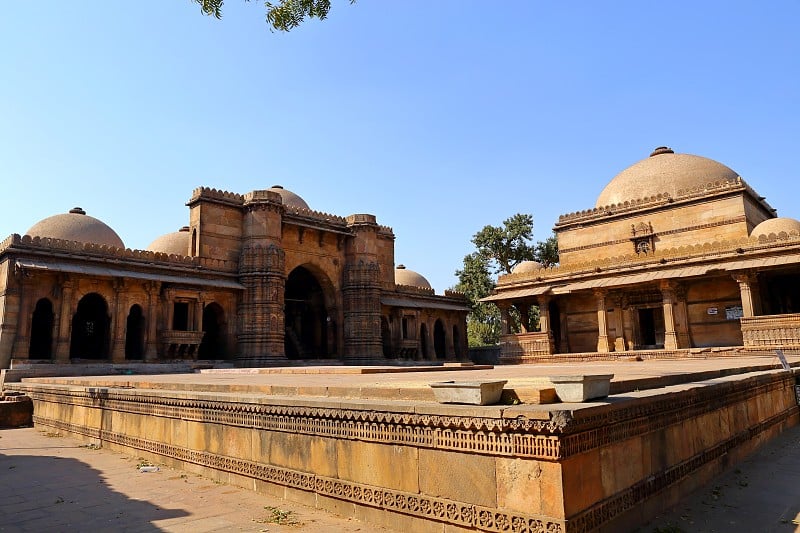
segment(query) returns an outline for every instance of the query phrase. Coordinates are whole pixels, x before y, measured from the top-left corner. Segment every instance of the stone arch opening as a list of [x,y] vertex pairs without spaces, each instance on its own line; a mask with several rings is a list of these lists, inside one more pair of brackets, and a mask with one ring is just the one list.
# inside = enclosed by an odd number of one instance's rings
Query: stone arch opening
[[460,346],[460,338],[459,329],[457,325],[453,325],[452,330],[452,335],[454,351],[457,358],[461,353]]
[[41,298],[37,302],[32,316],[29,351],[29,358],[36,359],[48,359],[52,358],[52,344],[53,336],[54,314],[52,302],[47,298]]
[[441,319],[437,319],[434,325],[434,350],[437,359],[444,359],[446,356],[446,335],[444,326]]
[[[325,358],[335,353],[335,347],[330,346],[329,335],[331,320],[327,310],[325,294],[322,285],[315,275],[307,268],[300,266],[291,271],[287,279],[284,298],[285,306],[285,355],[290,359]],[[335,339],[335,335],[330,335],[330,339]]]
[[225,314],[223,308],[215,302],[213,302],[204,306],[202,318],[202,330],[204,334],[199,348],[198,355],[198,359],[225,359],[227,355],[226,351],[225,332]]
[[423,322],[420,327],[420,346],[423,360],[429,358],[428,336],[427,325]]
[[110,319],[106,300],[99,293],[89,293],[80,300],[72,320],[70,347],[70,358],[101,359],[108,359],[109,333]]
[[389,358],[392,356],[392,346],[391,331],[388,320],[385,316],[381,316],[381,334],[383,353],[384,357]]
[[145,329],[144,325],[145,321],[141,305],[135,304],[130,308],[126,323],[125,348],[125,358],[139,360],[143,358],[144,350],[144,333]]

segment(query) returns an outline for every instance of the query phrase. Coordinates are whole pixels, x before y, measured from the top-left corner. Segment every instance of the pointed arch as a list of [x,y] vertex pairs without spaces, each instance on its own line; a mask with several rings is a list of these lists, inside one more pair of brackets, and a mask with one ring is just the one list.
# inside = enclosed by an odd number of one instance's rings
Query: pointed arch
[[52,347],[54,318],[53,303],[47,298],[42,298],[37,301],[31,320],[31,327],[29,351],[29,358],[34,359],[48,359],[52,358]]

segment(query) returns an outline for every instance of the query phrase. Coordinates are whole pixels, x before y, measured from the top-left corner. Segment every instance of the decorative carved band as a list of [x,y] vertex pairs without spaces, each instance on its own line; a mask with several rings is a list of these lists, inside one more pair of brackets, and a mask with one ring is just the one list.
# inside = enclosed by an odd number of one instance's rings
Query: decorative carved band
[[472,504],[383,488],[309,473],[172,445],[146,439],[131,437],[122,433],[102,431],[39,416],[34,416],[34,423],[140,450],[222,471],[233,473],[354,503],[437,521],[494,532],[545,533],[565,533],[564,521],[555,521],[547,517],[519,514]]
[[[66,390],[41,384],[9,384],[12,389],[27,393],[36,401],[93,407],[148,416],[164,417],[273,431],[456,451],[495,456],[509,456],[555,461],[618,441],[646,434],[655,427],[666,427],[686,418],[698,416],[704,412],[720,409],[780,390],[793,398],[794,376],[766,374],[743,380],[734,391],[724,384],[699,388],[678,397],[668,396],[627,407],[613,407],[584,418],[572,419],[568,411],[553,411],[549,420],[530,419],[523,417],[469,417],[306,406],[287,406],[161,397],[123,389]],[[726,390],[720,395],[720,387]]]

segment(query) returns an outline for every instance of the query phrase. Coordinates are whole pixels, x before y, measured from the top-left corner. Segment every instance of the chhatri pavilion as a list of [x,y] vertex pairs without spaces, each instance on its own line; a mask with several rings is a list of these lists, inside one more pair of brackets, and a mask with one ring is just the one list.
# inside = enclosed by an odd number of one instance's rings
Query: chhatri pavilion
[[33,225],[24,236],[14,234],[0,243],[0,370],[15,362],[73,363],[77,362],[154,363],[191,360],[226,361],[243,366],[280,365],[293,361],[327,360],[366,364],[401,358],[411,360],[463,360],[467,353],[466,316],[468,309],[464,296],[448,291],[438,296],[423,276],[394,262],[394,231],[377,223],[375,215],[359,214],[343,217],[312,210],[301,197],[279,186],[243,194],[198,187],[188,202],[188,226],[155,239],[147,250],[130,250],[112,228],[78,208],[47,218]]
[[[800,347],[800,220],[777,217],[776,211],[732,169],[714,160],[661,147],[615,176],[600,193],[594,208],[561,216],[555,226],[560,263],[550,269],[528,260],[517,265],[511,274],[500,277],[495,292],[484,300],[494,302],[502,312],[501,362],[520,362],[599,357],[683,356],[699,352],[731,354]],[[533,307],[539,307],[538,325],[531,320]]]

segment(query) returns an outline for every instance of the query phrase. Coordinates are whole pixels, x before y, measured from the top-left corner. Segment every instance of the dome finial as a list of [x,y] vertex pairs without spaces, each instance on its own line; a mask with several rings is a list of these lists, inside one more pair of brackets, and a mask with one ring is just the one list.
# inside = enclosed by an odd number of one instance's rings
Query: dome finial
[[69,210],[70,215],[71,214],[87,215],[86,214],[86,212],[80,207],[75,207]]
[[656,148],[653,151],[650,155],[650,157],[663,154],[674,154],[674,152],[671,148],[664,146],[660,146]]

